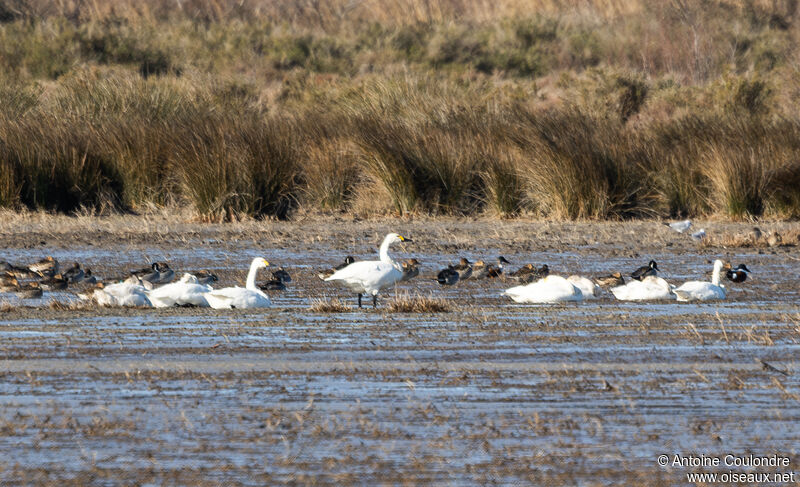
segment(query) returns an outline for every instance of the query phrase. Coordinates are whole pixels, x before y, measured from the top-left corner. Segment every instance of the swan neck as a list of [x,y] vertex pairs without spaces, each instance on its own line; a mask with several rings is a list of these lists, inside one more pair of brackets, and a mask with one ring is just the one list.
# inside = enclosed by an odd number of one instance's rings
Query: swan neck
[[380,247],[379,252],[380,261],[386,263],[392,264],[394,263],[393,259],[389,256],[388,252],[391,241],[388,237],[383,242]]
[[253,262],[250,267],[247,278],[246,283],[246,288],[252,290],[256,290],[256,279],[258,268],[257,263]]
[[716,286],[719,286],[720,282],[720,277],[722,265],[718,263],[715,262],[715,264],[712,276],[712,284]]

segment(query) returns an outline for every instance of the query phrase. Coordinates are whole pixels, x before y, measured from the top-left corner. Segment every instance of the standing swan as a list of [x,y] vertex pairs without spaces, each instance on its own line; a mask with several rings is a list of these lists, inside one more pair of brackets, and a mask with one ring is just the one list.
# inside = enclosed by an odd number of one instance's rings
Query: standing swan
[[371,294],[373,298],[373,307],[377,307],[377,296],[378,292],[402,280],[404,273],[401,265],[390,257],[388,253],[389,246],[393,243],[402,242],[408,242],[412,240],[395,233],[390,233],[384,239],[379,251],[380,261],[363,261],[355,262],[337,271],[325,279],[325,281],[340,281],[353,292],[358,293],[358,306],[362,308],[362,294]]
[[674,290],[678,301],[707,300],[726,299],[726,293],[724,287],[720,285],[720,275],[724,265],[722,261],[718,259],[714,263],[713,273],[711,282],[701,281],[689,281]]
[[203,294],[211,308],[218,309],[226,309],[259,308],[271,306],[271,301],[265,293],[258,289],[255,283],[258,269],[267,267],[270,264],[263,258],[258,257],[252,260],[248,274],[245,288],[239,287],[229,287],[211,291]]

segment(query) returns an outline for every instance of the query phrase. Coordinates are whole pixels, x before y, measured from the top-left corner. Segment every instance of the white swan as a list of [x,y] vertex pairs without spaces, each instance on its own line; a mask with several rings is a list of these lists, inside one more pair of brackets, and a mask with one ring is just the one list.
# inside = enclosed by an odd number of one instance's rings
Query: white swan
[[393,243],[410,241],[412,240],[395,233],[391,233],[386,236],[381,245],[379,251],[380,261],[365,261],[355,262],[337,271],[325,279],[325,281],[339,281],[352,291],[358,294],[358,304],[361,309],[362,294],[371,294],[373,298],[373,307],[377,307],[377,296],[378,292],[402,280],[403,276],[402,266],[388,255],[389,246]]
[[647,276],[640,281],[636,280],[632,280],[624,285],[611,288],[610,291],[618,300],[627,301],[660,300],[670,300],[675,299],[675,295],[672,291],[672,289],[668,282],[662,278],[654,276]]
[[185,273],[178,282],[170,283],[148,292],[147,295],[153,306],[158,308],[185,305],[192,305],[200,307],[209,307],[209,304],[204,294],[212,291],[214,289],[209,285],[199,284],[197,277],[191,274]]
[[708,300],[722,300],[726,298],[726,292],[724,286],[720,285],[720,275],[724,264],[721,260],[717,259],[714,263],[713,273],[711,282],[701,281],[689,281],[683,284],[679,287],[673,290],[677,297],[677,301]]
[[147,291],[141,284],[134,284],[126,281],[109,285],[95,290],[92,296],[97,303],[102,306],[146,307],[153,305],[147,295]]
[[270,265],[264,258],[254,258],[251,264],[248,274],[245,288],[239,287],[229,287],[210,291],[203,295],[207,301],[209,306],[215,309],[227,309],[234,308],[238,309],[251,308],[259,308],[271,306],[271,302],[268,296],[259,289],[255,285],[257,271],[261,268],[265,268]]
[[581,291],[584,299],[592,299],[597,297],[600,293],[601,289],[596,283],[585,277],[575,275],[571,275],[566,279]]
[[539,280],[529,284],[513,287],[506,290],[503,294],[508,296],[517,303],[554,303],[572,301],[581,301],[584,297],[582,291],[571,282],[563,277],[555,275],[550,275]]

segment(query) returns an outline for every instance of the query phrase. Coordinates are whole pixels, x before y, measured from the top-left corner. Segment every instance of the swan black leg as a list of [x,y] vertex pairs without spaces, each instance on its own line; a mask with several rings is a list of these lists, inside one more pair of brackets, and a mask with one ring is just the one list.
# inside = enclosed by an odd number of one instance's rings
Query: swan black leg
[[377,294],[373,295],[373,308],[375,309],[377,306]]
[[358,307],[361,308],[362,308],[362,295],[360,292],[358,295]]

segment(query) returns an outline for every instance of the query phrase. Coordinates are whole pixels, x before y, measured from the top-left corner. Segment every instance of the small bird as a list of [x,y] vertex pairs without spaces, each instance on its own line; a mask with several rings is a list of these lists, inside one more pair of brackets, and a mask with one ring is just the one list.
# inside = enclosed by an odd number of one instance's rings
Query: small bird
[[144,282],[154,285],[165,284],[171,282],[174,278],[174,272],[166,262],[153,262],[149,268],[144,268],[130,272],[131,275]]
[[68,280],[64,278],[62,274],[57,274],[53,276],[45,278],[39,281],[39,285],[43,290],[52,291],[63,290],[67,289],[68,285]]
[[71,268],[62,273],[63,278],[64,278],[71,284],[82,282],[85,277],[85,272],[81,267],[79,263],[75,262]]
[[282,291],[286,289],[286,283],[291,282],[292,279],[288,272],[283,269],[284,268],[280,268],[272,272],[272,279],[263,284],[259,285],[258,287],[263,290],[276,291]]
[[15,293],[19,298],[24,299],[33,299],[41,297],[43,295],[43,291],[38,282],[32,282],[30,283],[21,285],[16,288]]
[[459,280],[464,280],[469,278],[472,274],[472,267],[470,262],[465,258],[461,258],[458,264],[454,265],[453,268],[459,275]]
[[49,256],[36,263],[29,266],[28,269],[32,272],[36,273],[41,277],[51,277],[59,272],[59,265],[57,260],[53,256]]
[[672,229],[679,233],[683,233],[690,228],[692,224],[691,220],[686,220],[677,222],[669,223],[664,223]]
[[344,268],[355,262],[355,258],[351,256],[347,256],[344,260],[344,263],[338,265],[332,268],[326,269],[319,271],[318,276],[322,281],[326,279],[335,273],[335,272]]
[[197,279],[197,284],[205,285],[209,285],[213,283],[218,281],[218,276],[209,270],[201,270],[194,274]]
[[745,264],[740,264],[734,269],[728,269],[726,272],[726,278],[731,281],[737,283],[741,283],[746,281],[748,275],[751,271],[747,268]]
[[529,283],[545,277],[549,274],[549,268],[547,264],[543,264],[538,270],[534,264],[526,264],[519,269],[509,274],[509,277],[523,284]]
[[654,260],[651,260],[647,266],[643,266],[637,269],[631,273],[631,277],[636,280],[640,281],[646,277],[651,276],[657,276],[658,269],[657,264]]
[[471,276],[475,279],[490,278],[497,277],[502,274],[504,264],[511,264],[503,256],[499,256],[497,260],[499,265],[496,267],[491,264],[486,264],[484,261],[480,260],[474,263],[472,267],[473,271]]
[[16,277],[11,273],[5,270],[0,276],[0,292],[8,292],[16,290],[19,286],[19,283]]
[[453,265],[449,265],[448,267],[443,269],[437,274],[436,281],[441,285],[453,285],[457,283],[459,279],[459,273],[455,270]]
[[602,287],[612,287],[624,285],[625,281],[620,272],[615,272],[607,276],[603,276],[595,278],[595,282]]
[[97,276],[93,275],[91,269],[87,268],[84,274],[84,277],[82,282],[89,285],[93,285],[97,283],[98,281]]
[[696,232],[691,234],[691,238],[699,241],[704,239],[708,236],[707,235],[704,229],[700,229],[700,230]]
[[502,256],[499,256],[497,260],[498,264],[497,267],[491,266],[491,264],[487,276],[489,278],[494,278],[502,276],[504,269],[504,264],[509,264],[511,263]]
[[403,275],[400,281],[407,281],[419,275],[421,263],[415,258],[411,258],[402,262],[401,264]]

